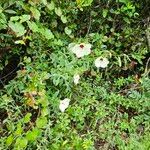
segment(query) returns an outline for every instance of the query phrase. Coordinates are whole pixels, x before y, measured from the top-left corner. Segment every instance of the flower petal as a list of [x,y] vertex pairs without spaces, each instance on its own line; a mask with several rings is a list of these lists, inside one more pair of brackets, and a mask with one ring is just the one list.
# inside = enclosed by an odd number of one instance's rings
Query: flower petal
[[74,84],[76,84],[76,86],[79,82],[80,77],[79,74],[75,74],[77,75],[74,75],[73,79],[74,77]]
[[79,58],[84,57],[82,56],[89,55],[91,52],[91,44],[79,43],[81,44],[70,43],[68,47],[69,51],[70,49],[75,55],[76,53],[76,57]]
[[65,108],[68,108],[70,100],[71,99],[66,98],[65,99],[60,101],[59,108],[61,111],[62,112],[63,112],[67,109]]
[[98,57],[95,61],[95,66],[98,68],[102,67],[100,68],[106,68],[109,63],[108,59],[106,58]]

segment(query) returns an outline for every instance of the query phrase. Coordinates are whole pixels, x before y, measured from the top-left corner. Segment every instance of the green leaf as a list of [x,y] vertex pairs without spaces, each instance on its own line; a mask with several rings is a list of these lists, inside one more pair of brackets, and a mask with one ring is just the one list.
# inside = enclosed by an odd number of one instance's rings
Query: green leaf
[[23,123],[28,123],[29,122],[32,115],[31,113],[27,113],[25,116],[23,121],[25,122]]
[[13,140],[14,140],[12,135],[9,135],[6,140],[6,145],[8,146],[12,144]]
[[23,137],[19,137],[19,139],[18,137],[15,144],[15,148],[26,148],[28,141],[27,139]]
[[4,11],[7,13],[12,14],[16,14],[16,11],[8,9]]
[[105,19],[108,13],[108,10],[107,9],[103,9],[103,16]]
[[55,6],[54,2],[52,0],[51,3],[47,5],[47,7],[50,11],[54,10]]
[[20,17],[20,23],[25,22],[29,20],[30,20],[30,15],[23,15],[21,16]]
[[41,97],[38,101],[38,103],[42,105],[42,107],[45,107],[49,105],[49,102],[46,97]]
[[41,2],[45,5],[47,5],[47,0],[41,0]]
[[26,32],[25,28],[24,27],[21,23],[17,22],[15,22],[15,23],[10,21],[8,25],[16,34],[18,37],[21,36],[23,36]]
[[40,32],[45,36],[45,38],[49,40],[50,39],[54,38],[54,36],[52,32],[48,29],[46,29],[48,28],[44,29],[44,32]]
[[39,128],[45,128],[45,127],[47,123],[47,118],[45,117],[39,117],[41,118],[37,118],[36,122],[36,126]]
[[89,6],[92,4],[93,0],[76,0],[78,6],[82,7]]
[[72,31],[70,31],[72,30],[67,27],[65,27],[65,33],[68,35],[70,35]]
[[34,32],[38,32],[39,30],[39,29],[36,23],[35,22],[27,21],[27,23],[31,31],[32,30]]
[[31,7],[30,10],[32,13],[33,17],[37,20],[41,19],[40,18],[40,14],[39,10],[33,7]]
[[129,18],[125,17],[123,19],[126,23],[130,24],[131,23]]
[[25,45],[25,42],[22,40],[18,40],[14,42],[16,43],[14,44],[18,44]]
[[17,21],[21,18],[18,16],[14,16],[10,18],[10,21]]
[[46,107],[42,108],[41,113],[42,116],[45,116],[49,114],[48,108],[44,108]]
[[59,16],[63,15],[62,14],[61,8],[59,7],[57,8],[55,8],[55,13]]
[[17,135],[21,135],[23,131],[23,129],[20,122],[19,124],[18,122],[17,127],[17,129],[14,134]]
[[67,23],[67,18],[63,15],[61,15],[61,20],[63,23]]
[[120,57],[118,55],[118,62],[120,68],[122,66],[122,62]]
[[119,0],[119,2],[126,4],[130,1],[128,0]]
[[3,29],[5,29],[7,27],[7,23],[6,16],[2,13],[0,13],[0,30]]
[[36,128],[35,127],[32,131],[28,131],[26,135],[26,139],[29,141],[35,141],[40,134],[40,130]]

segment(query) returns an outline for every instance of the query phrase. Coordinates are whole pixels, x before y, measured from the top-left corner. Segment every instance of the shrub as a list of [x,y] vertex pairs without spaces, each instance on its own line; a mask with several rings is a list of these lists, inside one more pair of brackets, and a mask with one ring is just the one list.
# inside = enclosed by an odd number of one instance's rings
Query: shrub
[[145,29],[149,35],[149,30],[144,27],[149,24],[142,21],[144,14],[143,9],[144,2],[136,2],[129,0],[117,0],[99,1],[85,0],[67,1],[30,0],[16,1],[11,0],[1,2],[0,9],[0,27],[1,33],[0,64],[0,80],[1,84],[0,95],[1,127],[0,131],[1,137],[0,141],[1,149],[57,149],[74,150],[115,149],[123,150],[126,149],[142,149],[146,150],[150,148],[149,139],[149,104],[150,90],[149,85],[150,81],[149,76],[149,51],[146,38]]

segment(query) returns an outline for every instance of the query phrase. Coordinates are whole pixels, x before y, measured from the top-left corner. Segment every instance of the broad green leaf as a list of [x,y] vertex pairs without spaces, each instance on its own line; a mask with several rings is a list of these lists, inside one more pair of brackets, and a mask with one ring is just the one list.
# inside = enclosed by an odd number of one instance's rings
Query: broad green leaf
[[38,103],[42,105],[44,107],[48,106],[49,104],[49,102],[46,97],[41,97],[38,101]]
[[82,7],[89,6],[90,6],[93,1],[94,0],[76,0],[78,6]]
[[12,14],[16,14],[16,11],[8,9],[4,11],[7,13]]
[[72,30],[67,27],[65,27],[65,33],[68,35],[70,35],[72,31],[70,31]]
[[35,141],[40,134],[40,130],[36,128],[35,127],[32,131],[28,131],[26,135],[26,139],[29,141]]
[[49,114],[48,108],[42,108],[41,113],[42,116],[45,116]]
[[108,9],[103,9],[103,16],[105,19],[108,13]]
[[0,30],[3,29],[5,29],[7,27],[7,23],[6,16],[2,13],[0,13]]
[[19,137],[19,139],[18,137],[15,144],[15,148],[26,148],[28,141],[27,139],[23,137]]
[[31,113],[27,113],[25,116],[23,121],[25,122],[23,123],[28,123],[29,122],[32,115]]
[[43,30],[45,31],[42,33],[45,37],[46,39],[50,39],[54,38],[54,36],[52,32],[48,29],[47,28]]
[[39,128],[45,128],[45,127],[47,123],[47,118],[45,117],[39,117],[41,118],[37,118],[36,122],[36,126]]
[[17,22],[13,23],[15,22],[10,21],[9,24],[8,24],[11,29],[15,32],[18,37],[21,36],[23,36],[26,32],[25,28],[24,27],[21,23]]
[[59,7],[57,8],[55,8],[55,13],[59,16],[63,15],[62,14],[61,8]]
[[41,2],[45,5],[47,5],[47,0],[41,0]]
[[36,23],[35,22],[27,21],[28,25],[31,31],[32,30],[34,32],[39,32],[39,29]]
[[15,131],[15,135],[21,135],[23,131],[23,129],[21,123],[18,123],[17,126],[17,130]]
[[61,20],[63,23],[67,23],[67,18],[63,15],[61,15]]
[[18,16],[14,16],[10,18],[10,21],[17,21],[21,18]]
[[50,11],[54,10],[55,6],[54,2],[52,0],[51,3],[48,4],[47,7]]
[[0,4],[0,13],[4,12],[3,11],[3,9]]
[[13,140],[14,140],[12,135],[9,135],[6,140],[6,145],[8,146],[12,144]]
[[37,9],[33,7],[31,7],[30,10],[32,13],[33,17],[37,20],[41,19],[40,18],[40,11]]
[[119,0],[119,2],[126,4],[130,1],[128,0]]
[[29,20],[30,20],[30,15],[23,15],[21,16],[20,17],[20,23],[25,22]]

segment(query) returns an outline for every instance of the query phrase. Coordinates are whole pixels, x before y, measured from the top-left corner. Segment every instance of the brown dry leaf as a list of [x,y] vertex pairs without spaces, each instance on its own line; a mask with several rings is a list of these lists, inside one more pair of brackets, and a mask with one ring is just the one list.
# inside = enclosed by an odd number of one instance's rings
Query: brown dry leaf
[[31,93],[26,93],[24,94],[27,99],[27,100],[26,104],[31,107],[35,108],[36,101],[35,100],[35,99]]

